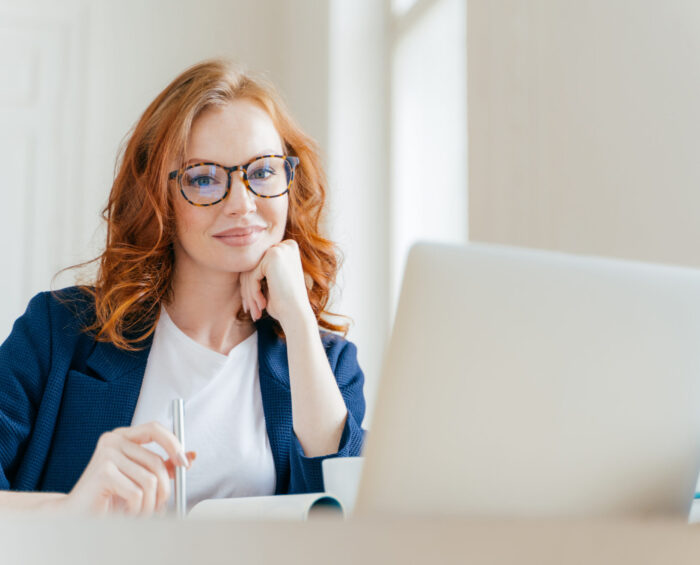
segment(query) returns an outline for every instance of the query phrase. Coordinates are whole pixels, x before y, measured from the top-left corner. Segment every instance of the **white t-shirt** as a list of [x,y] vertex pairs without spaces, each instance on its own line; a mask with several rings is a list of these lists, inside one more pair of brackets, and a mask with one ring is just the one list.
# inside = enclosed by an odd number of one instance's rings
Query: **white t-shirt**
[[[171,401],[177,397],[185,400],[185,450],[197,452],[196,460],[186,474],[187,510],[203,499],[273,495],[276,487],[275,466],[266,428],[259,381],[257,332],[238,344],[226,355],[214,351],[195,341],[179,329],[168,315],[162,306],[148,358],[141,390],[132,421],[132,426],[155,420],[172,430]],[[158,444],[150,443],[147,447],[167,459],[165,451]],[[167,505],[171,510],[175,504],[173,492]]]

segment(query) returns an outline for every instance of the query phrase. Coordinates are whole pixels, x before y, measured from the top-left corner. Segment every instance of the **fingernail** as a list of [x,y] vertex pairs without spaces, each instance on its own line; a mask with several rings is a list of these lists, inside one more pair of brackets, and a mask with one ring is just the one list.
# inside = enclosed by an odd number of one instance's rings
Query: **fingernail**
[[179,451],[176,456],[176,459],[179,465],[189,468],[190,464],[184,452],[185,451]]

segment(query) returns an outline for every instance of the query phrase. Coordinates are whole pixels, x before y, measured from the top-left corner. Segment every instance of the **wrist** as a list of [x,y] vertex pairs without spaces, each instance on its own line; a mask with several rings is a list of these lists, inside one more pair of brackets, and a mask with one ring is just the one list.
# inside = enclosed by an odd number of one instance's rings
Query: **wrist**
[[38,493],[31,493],[34,495],[35,499],[30,507],[35,510],[50,513],[56,512],[65,513],[66,507],[67,495],[62,493]]
[[281,326],[285,333],[292,333],[311,329],[316,330],[318,329],[318,323],[310,304],[306,306],[291,312],[279,320]]

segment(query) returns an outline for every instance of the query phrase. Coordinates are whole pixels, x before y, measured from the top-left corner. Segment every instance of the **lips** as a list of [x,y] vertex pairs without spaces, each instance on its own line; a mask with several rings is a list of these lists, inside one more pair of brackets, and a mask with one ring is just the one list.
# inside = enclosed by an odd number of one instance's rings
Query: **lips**
[[220,232],[214,235],[214,237],[240,237],[250,235],[256,232],[266,229],[262,226],[254,225],[256,226],[250,226],[234,228]]
[[261,226],[250,226],[233,228],[214,235],[214,238],[225,245],[231,247],[244,247],[249,246],[256,242],[260,237],[265,228]]

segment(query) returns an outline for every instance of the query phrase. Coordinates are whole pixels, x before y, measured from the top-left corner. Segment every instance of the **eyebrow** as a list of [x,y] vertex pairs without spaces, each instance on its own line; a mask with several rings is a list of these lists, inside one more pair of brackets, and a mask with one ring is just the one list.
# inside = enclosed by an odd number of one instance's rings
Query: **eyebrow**
[[[240,164],[249,163],[254,160],[258,158],[262,157],[266,155],[274,155],[283,154],[277,152],[277,150],[266,149],[249,158],[249,159]],[[183,164],[187,165],[195,163],[216,162],[210,159],[200,158],[191,158]]]

